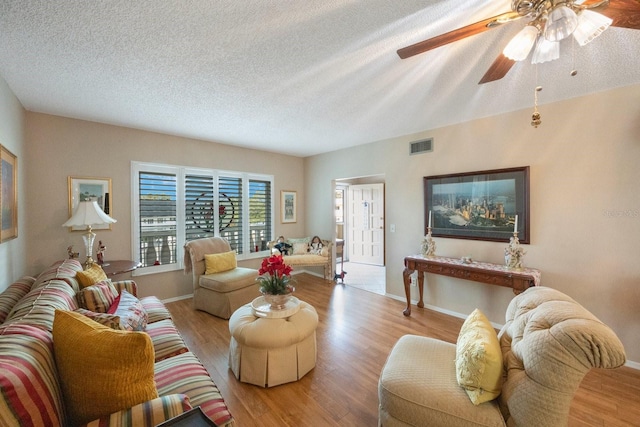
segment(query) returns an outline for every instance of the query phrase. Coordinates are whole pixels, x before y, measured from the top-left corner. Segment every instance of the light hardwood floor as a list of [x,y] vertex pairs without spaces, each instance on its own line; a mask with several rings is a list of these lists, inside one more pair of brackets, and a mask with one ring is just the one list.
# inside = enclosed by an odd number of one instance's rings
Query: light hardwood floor
[[[187,299],[167,304],[188,346],[201,360],[220,389],[230,410],[240,427],[251,426],[376,426],[378,405],[377,384],[382,367],[391,348],[402,335],[411,334],[430,336],[454,343],[463,320],[428,310],[413,307],[411,317],[403,317],[404,304],[400,301],[348,286],[336,285],[307,274],[296,275],[296,297],[315,306],[320,320],[317,332],[318,355],[316,367],[299,381],[266,389],[237,381],[228,367],[228,351],[229,337],[228,322],[192,308],[192,299]],[[625,367],[614,370],[592,370],[585,378],[577,393],[571,408],[570,426],[640,426],[640,371]]]

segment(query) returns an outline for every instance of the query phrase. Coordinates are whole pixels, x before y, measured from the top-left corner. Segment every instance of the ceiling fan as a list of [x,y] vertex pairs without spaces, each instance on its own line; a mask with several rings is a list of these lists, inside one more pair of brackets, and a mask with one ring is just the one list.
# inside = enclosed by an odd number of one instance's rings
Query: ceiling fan
[[[558,57],[559,41],[573,33],[579,22],[588,15],[598,15],[597,19],[603,19],[608,22],[601,24],[600,31],[596,34],[586,35],[578,42],[582,45],[588,43],[610,25],[623,28],[640,29],[640,0],[512,0],[512,11],[501,14],[454,30],[400,49],[396,52],[402,60],[480,33],[521,18],[529,18],[531,22],[515,37],[521,37],[520,42],[524,40],[526,47],[518,46],[522,49],[514,56],[512,50],[499,55],[479,82],[483,84],[503,78],[518,60],[526,59],[536,40],[541,47],[536,46],[534,54],[534,63],[541,63]],[[554,34],[547,36],[547,29]],[[573,35],[578,39],[579,30]],[[599,13],[592,13],[597,9]]]

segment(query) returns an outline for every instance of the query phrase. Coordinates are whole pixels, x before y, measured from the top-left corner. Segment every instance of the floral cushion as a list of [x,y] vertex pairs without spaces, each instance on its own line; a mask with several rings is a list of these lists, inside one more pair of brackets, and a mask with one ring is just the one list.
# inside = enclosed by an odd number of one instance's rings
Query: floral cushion
[[148,316],[141,302],[134,296],[124,289],[121,294],[116,299],[108,310],[107,313],[116,315],[120,317],[120,328],[124,330],[137,331],[144,331],[148,322]]
[[121,329],[120,326],[120,317],[113,314],[104,313],[100,313],[94,312],[83,308],[79,308],[73,311],[79,313],[100,324],[117,330]]
[[502,354],[496,331],[485,316],[479,309],[475,309],[466,319],[460,331],[456,346],[456,357],[455,364],[458,384],[464,388],[474,405],[478,405],[494,399],[499,396],[501,391],[503,370],[502,361]]

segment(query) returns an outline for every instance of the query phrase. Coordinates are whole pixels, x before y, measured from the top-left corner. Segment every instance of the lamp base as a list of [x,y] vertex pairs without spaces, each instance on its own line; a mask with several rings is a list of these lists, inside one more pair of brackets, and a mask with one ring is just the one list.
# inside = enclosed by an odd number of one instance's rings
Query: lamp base
[[93,245],[96,234],[92,232],[91,226],[89,225],[86,233],[82,235],[85,246],[86,256],[86,260],[84,264],[84,269],[86,270],[90,268],[95,263],[92,257],[92,253]]

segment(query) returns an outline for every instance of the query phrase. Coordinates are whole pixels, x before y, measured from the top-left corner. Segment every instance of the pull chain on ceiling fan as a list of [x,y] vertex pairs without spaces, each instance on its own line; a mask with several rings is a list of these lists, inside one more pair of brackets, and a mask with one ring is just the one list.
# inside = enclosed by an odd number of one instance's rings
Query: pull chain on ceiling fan
[[[600,0],[596,1],[564,0],[512,0],[512,11],[495,16],[400,49],[396,52],[402,60],[514,21],[523,18],[529,18],[530,22],[513,38],[493,63],[479,82],[481,84],[501,79],[506,75],[516,62],[526,59],[533,49],[532,62],[537,64],[557,59],[560,54],[559,42],[572,35],[582,47],[594,39],[610,26],[640,30],[640,0]],[[597,8],[601,13],[593,11]]]

